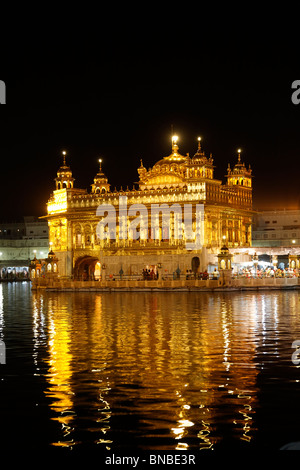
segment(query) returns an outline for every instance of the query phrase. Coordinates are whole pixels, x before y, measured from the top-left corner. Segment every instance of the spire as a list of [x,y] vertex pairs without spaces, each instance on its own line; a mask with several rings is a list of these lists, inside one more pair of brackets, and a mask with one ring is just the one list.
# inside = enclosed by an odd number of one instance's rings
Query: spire
[[197,137],[198,145],[197,151],[194,156],[194,157],[198,158],[202,158],[205,157],[205,153],[202,149],[201,144],[201,137]]
[[239,165],[241,162],[241,158],[240,153],[241,155],[241,149],[238,149],[238,161]]
[[172,154],[177,154],[178,148],[177,142],[178,140],[178,136],[174,135],[172,135]]
[[201,137],[199,137],[197,138],[198,142],[198,153],[201,153]]
[[141,158],[140,161],[140,166],[137,171],[138,171],[139,176],[140,180],[144,180],[143,179],[147,172],[146,168],[143,166],[143,162]]
[[63,159],[63,166],[66,167],[66,151],[62,151]]

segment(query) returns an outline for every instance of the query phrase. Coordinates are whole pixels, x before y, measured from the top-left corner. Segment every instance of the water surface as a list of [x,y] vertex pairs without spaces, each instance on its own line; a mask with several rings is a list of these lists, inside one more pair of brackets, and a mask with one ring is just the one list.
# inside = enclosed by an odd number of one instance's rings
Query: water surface
[[104,293],[32,292],[28,283],[0,284],[0,339],[6,344],[6,364],[0,364],[0,406],[1,428],[5,431],[0,447],[5,448],[62,451],[89,450],[117,452],[124,450],[187,450],[191,451],[232,450],[276,450],[288,442],[300,440],[298,421],[299,412],[300,368],[292,362],[292,342],[300,337],[299,291],[234,292],[230,293]]

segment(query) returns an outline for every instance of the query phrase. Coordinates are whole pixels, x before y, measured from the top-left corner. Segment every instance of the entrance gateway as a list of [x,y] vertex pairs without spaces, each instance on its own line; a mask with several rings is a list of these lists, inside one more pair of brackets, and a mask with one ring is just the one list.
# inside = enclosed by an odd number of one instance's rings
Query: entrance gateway
[[87,281],[88,280],[100,280],[101,278],[102,267],[100,262],[99,262],[98,258],[91,256],[82,256],[77,259],[75,263],[74,270],[74,279],[79,280]]

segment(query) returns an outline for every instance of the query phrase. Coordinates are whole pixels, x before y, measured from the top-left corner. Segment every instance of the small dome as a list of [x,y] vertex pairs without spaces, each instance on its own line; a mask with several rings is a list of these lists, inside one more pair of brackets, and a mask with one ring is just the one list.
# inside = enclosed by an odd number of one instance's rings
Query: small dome
[[54,179],[56,183],[56,187],[57,191],[58,189],[69,188],[67,189],[73,188],[74,180],[71,169],[66,163],[66,152],[64,151],[62,152],[63,158],[63,163],[60,167],[57,172],[57,177]]
[[92,186],[92,193],[99,193],[108,192],[110,189],[110,184],[108,183],[108,179],[102,170],[102,159],[98,159],[99,163],[100,164],[98,172],[94,179],[94,183],[90,186]]

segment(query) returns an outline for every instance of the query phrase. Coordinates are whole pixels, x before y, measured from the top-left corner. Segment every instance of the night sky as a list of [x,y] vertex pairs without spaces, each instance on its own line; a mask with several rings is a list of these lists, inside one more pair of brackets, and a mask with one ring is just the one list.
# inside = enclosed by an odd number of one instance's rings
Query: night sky
[[253,196],[255,209],[300,208],[299,169],[299,139],[300,105],[294,105],[291,100],[293,80],[300,79],[298,56],[286,45],[267,37],[256,42],[236,36],[231,43],[205,34],[186,35],[183,42],[178,35],[175,42],[169,35],[156,37],[155,29],[145,38],[138,32],[127,38],[126,29],[117,38],[114,34],[105,38],[97,33],[93,38],[70,35],[61,31],[45,38],[38,35],[31,41],[21,41],[2,57],[0,79],[6,82],[7,104],[0,107],[1,140],[0,219],[11,219],[25,215],[45,215],[47,199],[54,188],[54,179],[62,160],[61,152],[66,149],[75,180],[75,186],[89,189],[98,170],[98,158],[103,158],[103,169],[109,179],[112,188],[130,187],[139,180],[137,170],[142,157],[145,166],[149,167],[171,152],[171,128],[179,137],[179,151],[183,154],[196,152],[198,135],[202,137],[202,147],[207,155],[213,154],[216,178],[224,181],[228,162],[232,167],[237,160],[237,149],[242,148],[242,160],[253,168]]

